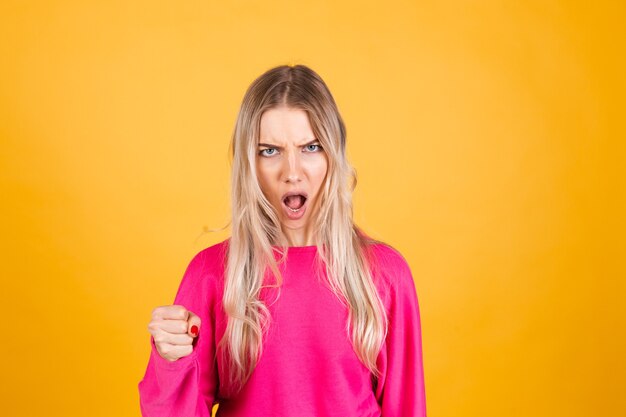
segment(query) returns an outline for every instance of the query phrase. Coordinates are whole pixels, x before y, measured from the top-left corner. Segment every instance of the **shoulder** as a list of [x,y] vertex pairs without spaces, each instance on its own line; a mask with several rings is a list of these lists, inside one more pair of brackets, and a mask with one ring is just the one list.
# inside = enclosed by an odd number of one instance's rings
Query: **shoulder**
[[372,276],[378,288],[383,294],[394,293],[410,289],[414,289],[415,285],[409,264],[401,252],[390,244],[379,241],[370,244],[368,254]]
[[197,279],[204,279],[208,278],[213,280],[217,279],[223,275],[228,243],[229,239],[227,239],[218,243],[198,251],[191,259],[187,267],[185,276],[193,276]]
[[191,263],[201,264],[203,268],[216,269],[220,269],[224,265],[226,256],[229,239],[227,239],[201,250],[195,254],[191,261]]
[[374,267],[388,272],[397,273],[403,273],[410,272],[410,268],[406,258],[402,255],[400,251],[389,244],[381,241],[378,241],[369,245],[370,249],[370,258],[372,261]]
[[223,270],[225,263],[229,239],[227,239],[206,248],[205,248],[195,254],[189,263],[189,268],[192,268],[198,272],[218,272]]
[[193,256],[186,269],[182,279],[176,296],[175,303],[185,305],[189,308],[200,303],[208,302],[213,303],[217,300],[216,295],[222,288],[221,282],[223,281],[224,267],[223,269],[225,249],[227,242],[223,241],[201,250]]

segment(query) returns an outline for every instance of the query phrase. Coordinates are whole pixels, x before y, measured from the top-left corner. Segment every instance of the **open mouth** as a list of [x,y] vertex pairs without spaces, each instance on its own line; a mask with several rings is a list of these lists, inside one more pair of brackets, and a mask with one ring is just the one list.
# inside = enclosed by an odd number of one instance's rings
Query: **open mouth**
[[283,203],[287,206],[288,209],[295,213],[299,211],[304,205],[306,201],[306,196],[299,194],[292,194],[294,195],[289,195],[283,199]]

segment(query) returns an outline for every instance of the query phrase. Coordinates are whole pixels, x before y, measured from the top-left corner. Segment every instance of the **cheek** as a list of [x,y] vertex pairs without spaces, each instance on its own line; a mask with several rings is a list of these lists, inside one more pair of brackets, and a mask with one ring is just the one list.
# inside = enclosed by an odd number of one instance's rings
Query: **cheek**
[[317,186],[320,186],[323,182],[327,174],[328,164],[326,158],[321,158],[319,162],[312,167],[313,169],[312,174],[313,172],[313,177]]
[[261,190],[267,199],[271,201],[278,198],[277,194],[274,190],[277,184],[276,178],[276,174],[272,168],[272,167],[262,163],[257,163],[256,171],[259,184]]
[[257,176],[260,182],[264,182],[266,184],[270,183],[273,175],[273,171],[272,164],[267,161],[261,160],[257,160],[256,167]]
[[265,194],[267,193],[268,185],[268,175],[266,171],[263,167],[258,164],[257,163],[256,172],[257,178],[261,189],[264,193]]

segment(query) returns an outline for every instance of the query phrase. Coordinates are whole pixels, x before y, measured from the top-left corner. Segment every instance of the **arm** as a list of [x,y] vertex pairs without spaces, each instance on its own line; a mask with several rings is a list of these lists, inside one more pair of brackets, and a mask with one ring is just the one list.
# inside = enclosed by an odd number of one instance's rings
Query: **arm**
[[144,417],[188,416],[193,417],[210,417],[218,385],[217,370],[214,360],[214,330],[213,303],[216,298],[214,277],[207,273],[206,263],[209,262],[206,251],[202,251],[195,256],[186,269],[173,304],[181,305],[198,315],[201,319],[199,335],[192,353],[175,361],[170,361],[160,356],[155,346],[153,337],[150,337],[151,351],[145,375],[138,385],[141,411]]
[[389,327],[384,346],[379,355],[377,363],[383,374],[378,381],[375,392],[382,410],[382,417],[426,417],[424,374],[422,355],[421,328],[419,308],[415,285],[408,265],[403,258],[399,257],[391,271],[394,276],[389,295]]

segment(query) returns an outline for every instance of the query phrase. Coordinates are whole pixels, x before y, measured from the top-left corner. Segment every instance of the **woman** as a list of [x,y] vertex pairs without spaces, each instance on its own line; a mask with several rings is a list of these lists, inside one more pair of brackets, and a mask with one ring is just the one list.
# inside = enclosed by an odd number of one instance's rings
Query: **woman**
[[321,78],[309,67],[298,65],[272,68],[254,81],[244,96],[232,139],[232,237],[199,252],[191,261],[183,277],[173,305],[154,308],[149,328],[152,349],[145,375],[139,385],[140,403],[143,416],[210,416],[213,404],[219,404],[217,416],[323,416],[362,417],[426,416],[419,309],[410,268],[400,253],[384,243],[368,238],[353,222],[351,196],[357,177],[346,159],[346,130],[331,93]]

